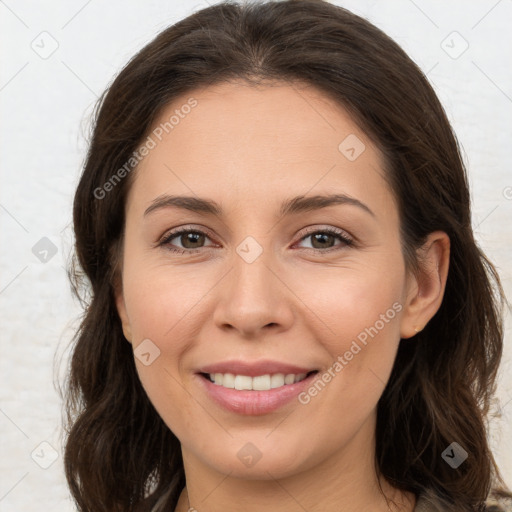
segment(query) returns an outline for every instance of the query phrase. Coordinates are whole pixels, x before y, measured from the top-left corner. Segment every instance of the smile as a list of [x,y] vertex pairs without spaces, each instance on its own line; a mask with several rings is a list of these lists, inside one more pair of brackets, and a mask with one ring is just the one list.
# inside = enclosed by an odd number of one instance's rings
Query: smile
[[264,391],[277,388],[299,382],[305,379],[309,374],[305,373],[295,374],[291,373],[286,375],[282,373],[270,374],[266,374],[252,377],[245,375],[237,375],[230,373],[216,373],[212,374],[202,374],[208,377],[210,381],[217,385],[230,389]]
[[194,374],[198,384],[207,397],[227,412],[250,416],[269,414],[296,400],[295,406],[303,406],[297,399],[298,395],[310,386],[319,375],[319,371],[315,370],[308,373],[274,374],[268,374],[252,376],[228,373],[209,373],[203,372]]

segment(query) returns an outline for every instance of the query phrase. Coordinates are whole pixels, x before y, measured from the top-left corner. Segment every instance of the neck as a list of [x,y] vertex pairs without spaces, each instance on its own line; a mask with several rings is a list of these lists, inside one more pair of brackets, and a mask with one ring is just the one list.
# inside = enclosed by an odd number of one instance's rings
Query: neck
[[[363,500],[358,500],[352,495],[349,502],[342,508],[343,512],[364,511],[381,512],[414,512],[416,501],[413,494],[399,491],[391,487],[387,482],[381,483],[385,498],[382,494],[373,496],[373,500],[368,496]],[[331,499],[331,507],[326,509],[324,503],[328,500],[318,499],[314,508],[306,506],[283,488],[283,494],[270,496],[258,494],[257,506],[262,508],[279,506],[278,510],[295,511],[299,510],[340,512],[340,504]],[[176,507],[175,512],[212,512],[233,510],[233,503],[247,503],[233,497],[226,503],[221,503],[222,500],[215,500],[215,504],[209,503],[207,499],[199,500],[199,505],[189,498],[187,488],[183,488]],[[287,509],[282,508],[286,500],[291,504]],[[267,492],[262,489],[262,493]]]
[[[341,509],[345,512],[361,511],[384,512],[394,511],[399,512],[413,512],[416,504],[416,500],[413,494],[399,491],[390,487],[386,482],[381,484],[385,495],[375,496],[373,501],[368,497],[358,504],[352,495],[350,503]],[[216,504],[203,505],[199,508],[191,501],[186,486],[181,493],[176,507],[174,512],[213,512],[231,510],[234,502],[240,503],[241,499],[230,499],[228,503],[221,504],[221,500],[216,500]],[[298,500],[296,500],[289,492],[287,501],[295,503],[295,507],[292,505],[285,510],[295,511],[300,510],[340,512],[340,503],[333,503],[329,509],[324,508],[323,504],[326,500],[318,499],[314,508],[308,508]],[[262,499],[262,495],[258,495],[258,507],[277,506],[282,507],[283,503],[283,495],[278,497],[274,496],[273,499]],[[271,501],[274,505],[268,505]],[[285,509],[279,508],[280,511]],[[271,498],[267,496],[263,498]]]
[[223,512],[233,510],[243,510],[247,512],[259,512],[263,510],[278,510],[282,512],[296,512],[300,510],[331,512],[360,512],[364,511],[381,512],[413,512],[415,504],[415,495],[394,488],[383,478],[376,475],[374,465],[374,444],[368,449],[368,433],[360,431],[346,447],[307,469],[283,478],[274,478],[269,470],[262,479],[247,479],[219,473],[187,451],[182,448],[187,485],[180,496],[175,512],[186,512],[190,509],[199,512]]

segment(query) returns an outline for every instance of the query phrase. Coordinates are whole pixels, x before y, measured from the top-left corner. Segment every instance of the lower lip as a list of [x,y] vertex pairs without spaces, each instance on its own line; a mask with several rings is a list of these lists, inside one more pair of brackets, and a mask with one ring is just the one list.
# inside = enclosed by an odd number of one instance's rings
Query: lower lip
[[282,386],[265,391],[239,390],[228,388],[215,384],[201,374],[195,374],[201,382],[210,398],[218,404],[229,411],[245,415],[261,415],[273,412],[291,401],[309,386],[319,373],[313,373],[303,380],[299,382]]

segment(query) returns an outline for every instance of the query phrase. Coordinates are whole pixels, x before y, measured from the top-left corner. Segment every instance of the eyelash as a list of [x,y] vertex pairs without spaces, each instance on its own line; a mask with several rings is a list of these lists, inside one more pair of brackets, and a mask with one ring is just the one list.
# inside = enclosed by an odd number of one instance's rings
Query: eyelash
[[[192,249],[185,249],[175,248],[170,245],[170,241],[182,234],[187,233],[193,233],[207,236],[209,238],[207,233],[203,231],[184,227],[171,232],[160,241],[157,245],[160,246],[167,246],[166,249],[172,252],[183,254],[191,254],[199,252],[204,248]],[[353,240],[348,237],[345,232],[336,228],[325,228],[323,229],[319,229],[313,230],[304,235],[299,241],[300,242],[312,235],[317,234],[328,234],[336,237],[343,242],[344,246],[353,246]],[[320,253],[324,253],[343,249],[343,246],[338,246],[325,249],[310,249],[315,252]]]

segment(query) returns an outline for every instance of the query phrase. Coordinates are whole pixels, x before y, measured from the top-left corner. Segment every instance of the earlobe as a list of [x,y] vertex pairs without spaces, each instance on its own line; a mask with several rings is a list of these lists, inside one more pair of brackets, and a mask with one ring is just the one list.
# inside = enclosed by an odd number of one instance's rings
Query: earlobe
[[449,266],[450,240],[447,234],[441,231],[430,233],[424,245],[418,250],[419,270],[415,277],[411,277],[413,283],[410,287],[401,323],[401,338],[409,338],[420,332],[435,314],[441,305],[445,290]]
[[132,343],[132,333],[129,319],[126,308],[123,291],[122,267],[123,235],[110,249],[110,259],[114,268],[112,283],[112,287],[114,292],[116,308],[121,322],[124,336],[129,343]]
[[127,313],[126,308],[125,302],[123,294],[121,290],[117,290],[115,293],[115,298],[116,306],[121,322],[124,336],[128,342],[132,343],[132,335],[131,328]]

